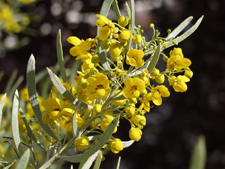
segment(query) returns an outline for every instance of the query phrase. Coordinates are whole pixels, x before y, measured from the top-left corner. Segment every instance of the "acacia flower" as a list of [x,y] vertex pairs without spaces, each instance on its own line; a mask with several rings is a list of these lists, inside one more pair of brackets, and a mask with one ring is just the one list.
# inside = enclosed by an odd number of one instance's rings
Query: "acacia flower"
[[78,138],[76,141],[76,147],[78,150],[79,151],[83,151],[83,150],[88,148],[89,144],[90,146],[89,140],[87,136],[85,136]]
[[129,136],[131,140],[138,141],[140,140],[142,135],[142,132],[138,127],[134,128],[136,127],[131,127],[131,129],[129,131]]
[[130,30],[125,29],[124,28],[120,34],[119,33],[118,40],[121,42],[125,42],[131,38],[131,34]]
[[[108,114],[104,116],[107,118],[105,118],[101,121],[101,125],[100,126],[103,131],[105,131],[110,123],[112,122],[115,117],[111,115]],[[116,126],[113,132],[114,134],[117,130],[117,127]]]
[[169,97],[170,95],[170,91],[169,93],[168,87],[167,89],[164,85],[160,85],[155,87],[151,90],[151,98],[154,104],[158,106],[162,104],[162,98],[160,97]]
[[58,119],[60,117],[62,109],[62,105],[60,100],[57,98],[48,98],[48,99],[43,101],[42,104],[44,108],[48,110],[49,117],[54,120]]
[[94,100],[94,99],[106,96],[107,94],[111,89],[109,86],[109,80],[107,76],[101,73],[97,73],[96,76],[97,77],[92,76],[87,79],[88,84],[89,83],[87,91],[87,95],[90,100]]
[[133,50],[129,50],[127,53],[126,58],[126,63],[130,65],[136,67],[134,68],[139,68],[143,66],[144,64],[143,56],[144,58],[144,52],[142,50],[138,49],[131,49]]
[[181,69],[189,67],[191,64],[191,60],[187,58],[184,58],[182,52],[183,51],[179,48],[174,48],[173,51],[170,52],[170,57],[167,62],[167,68],[170,69],[174,69],[180,71]]
[[141,99],[141,104],[139,108],[139,110],[143,110],[143,109],[147,111],[148,112],[150,112],[150,102],[148,102],[152,99],[151,95],[153,94],[149,93],[142,96],[144,97]]
[[183,75],[179,75],[176,77],[177,76],[172,76],[168,79],[170,86],[174,86],[173,87],[176,92],[184,92],[186,91],[188,87],[187,88],[186,82],[189,82],[190,80],[189,78]]
[[123,95],[127,98],[135,98],[140,97],[138,96],[142,93],[147,93],[145,86],[145,82],[139,78],[135,77],[136,78],[129,78],[124,81],[125,86],[123,90]]
[[123,150],[123,145],[120,139],[116,138],[110,143],[110,148],[112,152],[116,154]]

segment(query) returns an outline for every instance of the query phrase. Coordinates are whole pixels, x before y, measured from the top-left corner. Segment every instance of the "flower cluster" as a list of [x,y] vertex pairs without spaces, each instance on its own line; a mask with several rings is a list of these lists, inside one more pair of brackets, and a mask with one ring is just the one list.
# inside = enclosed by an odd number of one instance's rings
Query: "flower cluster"
[[[21,5],[25,5],[30,3],[33,1],[31,0],[18,0],[18,2],[13,2],[5,3],[1,1],[0,2],[0,27],[9,34],[18,33],[26,26],[30,24],[30,19],[27,14],[23,13],[19,11],[18,10]],[[18,5],[18,9],[15,9],[15,5]],[[11,4],[13,3],[13,5]]]

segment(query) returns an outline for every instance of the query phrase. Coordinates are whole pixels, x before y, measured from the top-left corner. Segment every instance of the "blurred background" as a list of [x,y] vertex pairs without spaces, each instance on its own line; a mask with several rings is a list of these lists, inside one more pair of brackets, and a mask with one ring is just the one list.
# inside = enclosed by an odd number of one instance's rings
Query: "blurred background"
[[[149,27],[149,23],[154,23],[156,29],[158,29],[162,37],[167,36],[167,29],[173,30],[180,23],[189,16],[195,17],[189,27],[197,21],[197,19],[204,15],[203,21],[197,31],[177,46],[183,49],[184,56],[192,60],[192,64],[190,67],[195,74],[188,84],[188,90],[184,93],[176,93],[170,87],[171,95],[169,98],[164,98],[162,106],[152,108],[150,113],[146,114],[147,124],[143,130],[143,138],[118,154],[108,153],[105,160],[101,166],[102,169],[115,168],[119,156],[121,156],[121,169],[135,169],[139,168],[144,169],[187,169],[190,161],[191,151],[196,140],[199,135],[204,135],[206,139],[207,153],[207,160],[206,169],[225,169],[225,69],[225,1],[217,0],[135,0],[136,12],[136,25],[141,25],[146,37],[151,38],[152,32]],[[30,29],[14,35],[8,35],[2,31],[0,50],[0,70],[5,72],[0,84],[0,93],[3,93],[7,81],[15,67],[19,70],[18,76],[21,75],[25,76],[27,63],[31,53],[34,54],[36,61],[36,72],[53,65],[57,62],[56,49],[56,36],[59,29],[62,31],[62,42],[64,55],[69,55],[69,50],[71,46],[66,40],[69,36],[77,36],[81,39],[91,38],[96,37],[95,14],[99,13],[103,0],[41,0],[22,7],[21,10],[33,16],[37,15],[39,19],[31,20]],[[121,121],[117,135],[124,140],[128,140],[129,123]],[[118,0],[119,5],[122,14],[126,15],[125,4],[126,0]],[[20,48],[14,48],[24,36],[27,42]],[[115,19],[114,13],[110,10],[109,19]],[[169,53],[172,47],[164,52]],[[23,85],[27,84],[25,79]],[[69,167],[70,163],[65,165]]]

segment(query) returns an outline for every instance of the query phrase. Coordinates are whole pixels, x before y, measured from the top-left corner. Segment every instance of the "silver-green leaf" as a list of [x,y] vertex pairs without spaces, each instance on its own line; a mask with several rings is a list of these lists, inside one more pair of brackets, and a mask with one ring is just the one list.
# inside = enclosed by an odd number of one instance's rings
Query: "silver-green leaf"
[[5,105],[6,95],[5,93],[1,99],[0,104],[0,127],[1,125],[2,118],[4,103]]
[[30,155],[30,149],[27,149],[22,156],[19,161],[15,169],[26,169],[29,161]]
[[98,150],[100,150],[102,147],[108,140],[111,136],[114,130],[117,125],[119,120],[119,116],[115,117],[114,119],[109,125],[104,133],[101,137],[98,142],[89,149],[82,154],[81,155],[67,156],[61,156],[59,157],[67,161],[77,163],[87,159],[88,158],[94,153]]

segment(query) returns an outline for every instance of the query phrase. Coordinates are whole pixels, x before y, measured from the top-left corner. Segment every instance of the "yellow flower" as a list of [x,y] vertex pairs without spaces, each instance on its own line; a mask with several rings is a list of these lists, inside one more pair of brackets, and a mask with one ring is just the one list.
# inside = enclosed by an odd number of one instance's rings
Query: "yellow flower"
[[146,120],[145,116],[141,115],[134,115],[136,116],[132,116],[131,120],[137,127],[138,125],[145,126],[146,124]]
[[[76,122],[79,130],[83,127],[84,121],[84,119],[80,117],[80,114],[76,113]],[[69,131],[72,131],[72,119],[70,119],[66,121],[64,125],[65,129]]]
[[189,68],[187,71],[186,69],[184,75],[189,78],[192,78],[193,77],[193,73]]
[[123,95],[127,98],[135,98],[140,97],[138,96],[142,93],[145,93],[146,91],[145,86],[145,82],[139,78],[135,77],[136,78],[129,78],[124,81],[125,86],[123,90]]
[[190,80],[189,78],[183,75],[179,75],[176,77],[177,76],[173,76],[168,79],[170,86],[172,85],[175,91],[178,92],[184,92],[188,89],[187,88],[186,82],[189,82]]
[[117,60],[117,59],[121,53],[123,48],[119,43],[115,42],[111,44],[110,47],[110,55],[116,62]]
[[136,45],[140,44],[142,40],[141,35],[142,34],[138,34],[134,36],[133,39],[133,44]]
[[147,93],[149,94],[144,95],[142,99],[141,100],[141,104],[139,108],[140,110],[144,110],[143,109],[147,111],[148,112],[150,112],[150,102],[148,101],[150,101],[152,97],[151,98],[151,93]]
[[127,26],[129,22],[129,18],[125,17],[122,15],[121,15],[118,21],[118,24],[123,27],[126,27]]
[[97,73],[95,78],[94,76],[88,78],[87,81],[89,84],[87,91],[88,98],[92,100],[94,100],[94,99],[106,96],[107,94],[111,89],[109,86],[109,80],[107,76],[101,73]]
[[139,128],[135,127],[137,128],[133,127],[129,130],[129,136],[131,140],[138,141],[140,140],[142,135],[142,132]]
[[170,95],[170,91],[169,93],[168,87],[167,89],[164,85],[160,85],[155,87],[151,90],[151,97],[154,104],[158,106],[162,104],[162,98],[160,97],[169,97]]
[[110,148],[112,152],[116,154],[123,150],[123,145],[120,139],[116,138],[110,143]]
[[43,112],[42,116],[42,120],[44,124],[49,124],[53,122],[54,120],[50,118],[48,113],[47,112]]
[[102,105],[100,104],[95,104],[93,107],[94,112],[100,113],[102,109]]
[[124,29],[125,30],[121,30],[123,31],[119,34],[118,39],[120,42],[125,42],[131,38],[131,35],[130,30]]
[[130,104],[125,108],[125,112],[131,117],[134,115],[135,111],[135,104],[132,103]]
[[[112,122],[115,117],[114,117],[111,115],[108,114],[104,116],[107,118],[105,118],[101,121],[101,125],[100,126],[103,131],[105,131],[110,123]],[[117,127],[116,126],[113,132],[114,134],[117,130]]]
[[144,52],[141,50],[137,49],[134,49],[130,50],[127,52],[126,63],[132,66],[135,66],[135,68],[139,68],[143,66],[144,64],[144,60],[142,59],[144,56]]
[[28,4],[32,2],[34,0],[19,0],[24,4]]
[[112,22],[112,21],[105,17],[105,16],[97,14],[96,17],[101,18],[94,23],[99,27],[100,27],[99,32],[99,39],[102,40],[107,39],[114,30],[115,29],[115,25]]
[[191,64],[191,60],[187,58],[184,58],[182,52],[183,51],[179,48],[174,48],[174,50],[170,52],[170,57],[167,62],[167,68],[170,69],[174,69],[180,71],[181,69],[189,67]]
[[28,101],[29,101],[28,89],[26,88],[22,89],[20,92],[20,96],[23,100]]
[[54,120],[58,119],[61,115],[62,106],[61,101],[57,98],[48,98],[48,99],[43,101],[42,104],[44,108],[48,110],[49,117]]
[[79,151],[83,151],[83,150],[88,148],[89,144],[90,146],[89,140],[87,136],[85,136],[78,138],[76,141],[76,147],[78,150]]

